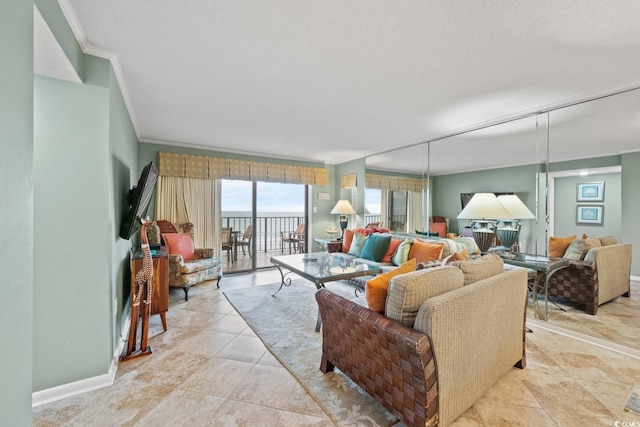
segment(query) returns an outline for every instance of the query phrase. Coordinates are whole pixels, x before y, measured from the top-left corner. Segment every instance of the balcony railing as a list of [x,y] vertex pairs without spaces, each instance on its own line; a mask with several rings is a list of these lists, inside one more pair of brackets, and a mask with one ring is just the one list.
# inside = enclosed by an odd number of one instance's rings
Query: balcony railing
[[[256,241],[256,250],[265,252],[274,251],[280,251],[282,246],[281,239],[281,231],[292,232],[296,230],[299,224],[304,223],[304,217],[302,216],[257,216],[256,223],[253,229],[253,236]],[[230,227],[235,231],[240,231],[240,238],[245,231],[248,225],[252,223],[252,217],[226,216],[222,216],[222,227]]]

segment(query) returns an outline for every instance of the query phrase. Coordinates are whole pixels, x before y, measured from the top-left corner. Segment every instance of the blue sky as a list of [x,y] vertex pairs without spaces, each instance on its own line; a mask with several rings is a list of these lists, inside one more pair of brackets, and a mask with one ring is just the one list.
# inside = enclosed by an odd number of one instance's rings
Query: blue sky
[[[304,212],[304,185],[298,184],[287,184],[258,182],[257,203],[258,211],[263,212]],[[251,211],[252,185],[252,181],[228,180],[222,180],[222,211]]]
[[[258,211],[263,212],[304,212],[304,185],[298,184],[289,184],[258,182]],[[222,211],[232,211],[251,212],[252,181],[230,180],[222,180]],[[372,214],[380,214],[380,190],[367,190],[365,197],[365,205]]]

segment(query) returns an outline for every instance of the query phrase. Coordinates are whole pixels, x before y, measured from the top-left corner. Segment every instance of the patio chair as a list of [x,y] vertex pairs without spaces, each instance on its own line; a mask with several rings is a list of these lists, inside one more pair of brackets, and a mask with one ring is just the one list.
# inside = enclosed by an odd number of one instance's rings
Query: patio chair
[[243,236],[235,242],[236,245],[242,248],[243,256],[245,253],[245,247],[246,247],[250,257],[252,256],[251,253],[251,243],[253,232],[253,225],[249,224],[247,227]]
[[289,249],[289,254],[293,253],[292,252],[292,246],[296,253],[299,249],[302,253],[304,247],[305,231],[305,227],[304,223],[300,223],[295,231],[281,231],[281,249],[284,253],[284,247],[285,243],[288,243]]
[[231,255],[231,251],[233,250],[232,227],[222,227],[221,234],[222,251],[227,251],[227,261],[233,262],[233,258]]

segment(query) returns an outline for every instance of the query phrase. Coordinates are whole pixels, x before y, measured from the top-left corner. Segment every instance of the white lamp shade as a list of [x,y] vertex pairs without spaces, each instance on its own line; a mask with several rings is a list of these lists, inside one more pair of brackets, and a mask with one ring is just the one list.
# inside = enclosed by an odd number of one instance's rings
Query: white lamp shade
[[519,198],[514,194],[509,195],[502,195],[497,197],[498,200],[504,207],[509,213],[509,218],[514,219],[533,219],[536,217]]
[[510,214],[500,202],[494,193],[476,193],[457,217],[459,219],[511,219]]
[[339,200],[333,209],[332,209],[330,213],[333,214],[348,215],[352,215],[356,213],[351,204],[348,200]]

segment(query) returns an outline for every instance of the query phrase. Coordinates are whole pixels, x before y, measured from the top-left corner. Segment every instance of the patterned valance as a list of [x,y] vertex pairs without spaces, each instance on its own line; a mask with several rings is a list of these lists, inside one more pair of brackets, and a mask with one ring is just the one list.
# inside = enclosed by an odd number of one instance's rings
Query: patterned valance
[[317,168],[232,159],[159,152],[158,171],[161,176],[169,176],[212,179],[228,179],[288,183],[325,186],[329,185],[328,170],[324,168]]
[[344,189],[345,188],[353,188],[357,187],[357,175],[358,174],[354,173],[353,174],[343,175],[341,176],[340,181],[340,188]]
[[399,190],[415,192],[421,192],[423,188],[425,188],[426,181],[421,178],[407,177],[387,175],[370,173],[365,173],[366,188],[388,190]]

